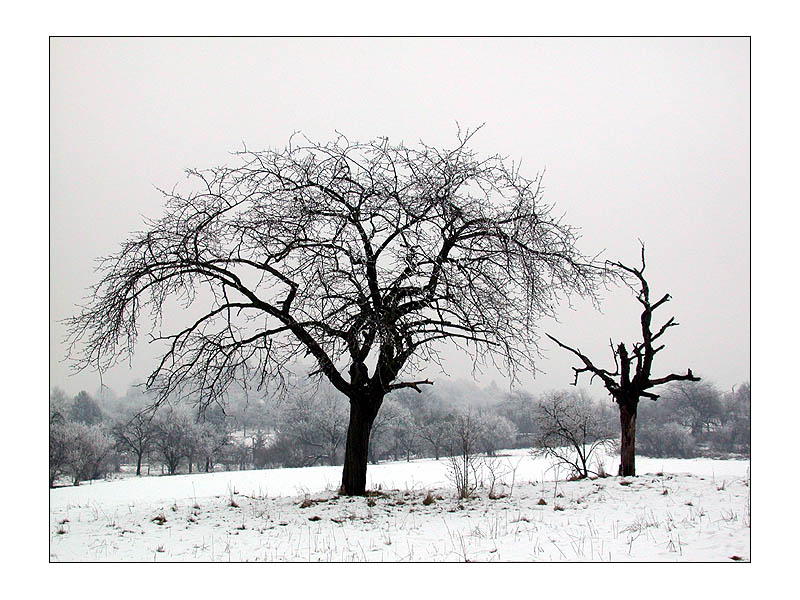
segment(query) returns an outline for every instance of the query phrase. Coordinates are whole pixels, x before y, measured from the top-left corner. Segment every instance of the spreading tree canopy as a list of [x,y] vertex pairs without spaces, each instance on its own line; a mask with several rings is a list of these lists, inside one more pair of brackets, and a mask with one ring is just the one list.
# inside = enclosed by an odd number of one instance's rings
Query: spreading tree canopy
[[[99,263],[99,280],[79,314],[68,320],[71,354],[78,368],[106,369],[133,352],[146,313],[151,315],[150,338],[164,344],[164,353],[146,383],[162,399],[175,395],[192,398],[201,409],[223,398],[231,383],[262,386],[281,380],[300,362],[312,360],[311,375],[325,378],[351,402],[343,481],[345,493],[364,493],[369,430],[387,392],[433,383],[413,376],[430,363],[441,364],[441,351],[446,341],[470,355],[475,366],[494,364],[514,377],[519,369],[532,370],[538,353],[537,318],[554,315],[559,300],[571,294],[593,297],[601,270],[576,248],[577,235],[543,199],[540,175],[528,180],[499,155],[482,158],[467,146],[473,133],[465,132],[451,150],[391,143],[386,138],[358,144],[342,136],[326,144],[292,138],[285,150],[237,151],[237,166],[188,171],[191,191],[166,191],[166,212]],[[166,304],[176,299],[200,314],[177,326],[162,318]]]

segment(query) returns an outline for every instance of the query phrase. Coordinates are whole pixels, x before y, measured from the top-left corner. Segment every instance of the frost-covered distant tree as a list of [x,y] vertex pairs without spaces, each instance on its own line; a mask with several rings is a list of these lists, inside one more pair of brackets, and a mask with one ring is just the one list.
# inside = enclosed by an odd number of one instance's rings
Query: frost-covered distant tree
[[625,281],[634,281],[630,285],[643,309],[640,318],[642,340],[633,344],[630,352],[622,341],[615,347],[611,344],[616,369],[612,371],[596,367],[591,360],[577,349],[567,346],[552,336],[548,335],[556,344],[572,353],[584,363],[583,367],[573,367],[575,378],[573,384],[577,385],[580,374],[587,372],[599,378],[619,408],[621,435],[619,476],[635,476],[635,442],[638,405],[641,398],[658,399],[659,395],[649,390],[672,381],[700,381],[689,368],[686,374],[671,374],[661,377],[652,377],[653,362],[657,353],[665,348],[660,339],[668,329],[678,325],[673,316],[667,320],[657,331],[653,331],[652,320],[654,311],[671,299],[670,295],[666,294],[656,301],[651,301],[649,285],[644,276],[645,264],[645,247],[641,246],[641,268],[629,267],[619,262],[609,263],[612,268],[618,269]]
[[67,466],[68,456],[67,450],[68,446],[65,431],[65,420],[59,409],[58,405],[52,401],[52,395],[51,397],[49,420],[49,487],[52,488],[59,477],[63,475]]
[[511,448],[515,442],[518,431],[516,426],[510,420],[503,416],[491,413],[487,413],[481,416],[482,424],[481,449],[489,456],[494,456],[497,450],[507,448]]
[[49,397],[50,417],[51,425],[55,417],[56,420],[64,420],[69,410],[70,402],[68,395],[64,390],[56,386],[51,389]]
[[340,464],[340,454],[346,440],[348,421],[348,409],[346,398],[325,386],[313,391],[306,390],[293,393],[281,404],[278,428],[279,433],[287,437],[303,455],[302,464],[306,466],[319,463]]
[[49,487],[52,488],[59,477],[65,473],[68,460],[68,445],[66,437],[65,425],[66,421],[65,414],[68,408],[68,398],[65,392],[56,387],[51,390],[49,401]]
[[197,430],[195,418],[183,406],[169,406],[158,411],[154,420],[155,429],[154,446],[156,451],[167,468],[169,474],[176,474],[182,461],[191,454],[193,445],[197,443]]
[[751,416],[751,387],[749,382],[744,382],[736,387],[728,394],[726,394],[723,400],[725,413],[725,421],[737,420],[749,423]]
[[231,394],[224,404],[226,417],[230,420],[230,427],[241,431],[243,436],[248,439],[254,431],[272,429],[275,425],[275,420],[277,413],[275,403],[259,395],[252,397],[248,394]]
[[[393,448],[393,453],[396,461],[400,456],[404,456],[406,461],[410,461],[411,457],[417,450],[420,442],[418,426],[414,419],[412,412],[409,408],[393,399],[386,401],[386,409],[394,413],[388,424],[388,430]],[[390,410],[390,404],[393,404]]]
[[124,417],[122,421],[115,423],[111,429],[111,433],[117,444],[118,450],[132,453],[136,458],[136,475],[140,476],[143,459],[152,447],[157,433],[157,427],[153,420],[154,416],[151,411],[139,411],[134,414]]
[[[293,138],[285,150],[242,151],[238,166],[188,171],[193,188],[168,192],[166,213],[124,243],[121,250],[100,263],[100,281],[91,291],[89,304],[67,323],[77,368],[105,369],[133,352],[146,314],[154,317],[153,339],[163,344],[163,356],[146,383],[163,400],[175,395],[193,398],[202,408],[224,397],[232,383],[263,386],[269,381],[284,381],[291,366],[308,356],[314,362],[310,374],[326,378],[350,403],[342,483],[344,494],[364,494],[370,433],[386,394],[433,383],[414,376],[418,368],[439,362],[441,344],[450,341],[478,363],[496,364],[514,377],[518,369],[531,369],[538,352],[537,318],[554,315],[559,299],[572,293],[593,297],[600,270],[576,249],[577,235],[543,199],[540,177],[528,179],[500,156],[481,157],[468,146],[472,133],[465,133],[451,149],[393,144],[383,138],[359,144],[342,136],[325,145]],[[192,306],[185,323],[163,332],[173,324],[161,319],[166,305],[177,302]]]
[[217,461],[224,456],[225,452],[233,442],[232,433],[233,422],[218,405],[203,413],[202,423],[198,423],[198,444],[196,450],[201,463],[198,463],[198,468],[203,468],[206,472],[210,472]]
[[114,449],[114,442],[101,425],[88,425],[78,422],[67,422],[64,427],[64,433],[67,450],[67,470],[72,479],[74,485],[78,485],[81,481],[103,478],[111,469],[111,460]]
[[668,387],[663,399],[673,414],[676,421],[689,428],[693,437],[699,440],[711,433],[712,427],[721,425],[724,418],[724,410],[721,393],[714,385],[708,382],[695,383],[691,382],[678,382]]
[[522,391],[516,391],[506,395],[500,400],[494,408],[497,413],[505,417],[514,423],[520,433],[527,434],[533,434],[537,429],[535,414],[535,399],[530,393]]
[[436,460],[439,460],[442,452],[446,447],[448,435],[451,427],[451,422],[452,416],[448,413],[441,409],[436,409],[422,414],[419,418],[417,428],[419,438],[428,444]]
[[749,382],[745,382],[735,388],[724,396],[722,401],[723,407],[722,426],[715,430],[711,439],[712,446],[719,451],[740,453],[749,455],[751,442],[751,390]]
[[696,441],[687,428],[674,421],[667,421],[655,427],[647,425],[638,434],[637,445],[641,455],[658,458],[663,457],[692,458],[698,454]]
[[68,416],[69,420],[87,425],[93,425],[101,423],[104,419],[104,415],[97,402],[85,391],[81,391],[75,396],[69,409]]
[[253,465],[255,469],[263,469],[267,464],[269,459],[268,448],[268,438],[266,432],[258,429],[253,435],[251,449]]

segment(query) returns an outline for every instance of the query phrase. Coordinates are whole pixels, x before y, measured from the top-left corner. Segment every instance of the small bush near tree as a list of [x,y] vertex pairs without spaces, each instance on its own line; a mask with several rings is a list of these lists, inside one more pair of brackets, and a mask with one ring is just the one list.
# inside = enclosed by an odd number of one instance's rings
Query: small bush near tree
[[553,392],[540,399],[536,412],[539,430],[536,438],[537,448],[533,453],[549,457],[570,468],[572,479],[585,478],[592,474],[601,474],[589,466],[598,464],[596,459],[603,448],[609,449],[613,444],[613,428],[606,411],[582,393]]
[[471,497],[479,485],[482,465],[481,457],[479,455],[480,441],[483,433],[481,421],[478,415],[470,410],[456,414],[451,425],[448,464],[448,477],[455,487],[458,497],[462,499]]

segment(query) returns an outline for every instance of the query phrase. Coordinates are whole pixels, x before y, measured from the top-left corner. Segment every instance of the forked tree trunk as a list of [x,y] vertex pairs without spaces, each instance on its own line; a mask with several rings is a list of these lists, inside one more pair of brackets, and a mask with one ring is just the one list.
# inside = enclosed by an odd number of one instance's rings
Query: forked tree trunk
[[369,451],[369,441],[372,427],[377,411],[371,407],[368,398],[350,399],[350,413],[343,467],[342,492],[346,495],[364,495],[366,491],[366,476]]
[[637,411],[638,401],[631,402],[619,402],[621,434],[620,459],[621,459],[618,475],[622,476],[635,476],[635,440]]
[[579,471],[579,475],[586,480],[589,476],[588,469],[587,460],[585,452],[585,445],[583,445],[583,448],[576,448],[576,451],[578,458],[581,467]]

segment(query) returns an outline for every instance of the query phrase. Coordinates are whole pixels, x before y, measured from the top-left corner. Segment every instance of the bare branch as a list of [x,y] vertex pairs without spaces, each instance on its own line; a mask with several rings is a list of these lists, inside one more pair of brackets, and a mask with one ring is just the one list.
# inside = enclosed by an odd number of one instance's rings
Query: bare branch
[[390,391],[404,388],[411,388],[418,392],[418,393],[422,393],[422,389],[418,386],[423,385],[433,385],[433,382],[427,379],[424,380],[411,382],[404,382],[392,384],[388,387]]
[[589,372],[603,380],[605,386],[617,387],[613,377],[618,373],[612,373],[606,370],[595,367],[589,358],[576,349],[574,349],[564,344],[550,334],[545,334],[552,340],[561,347],[573,353],[584,362],[585,368],[579,368],[573,367],[575,374],[575,379],[572,385],[577,385],[579,374],[583,372]]

